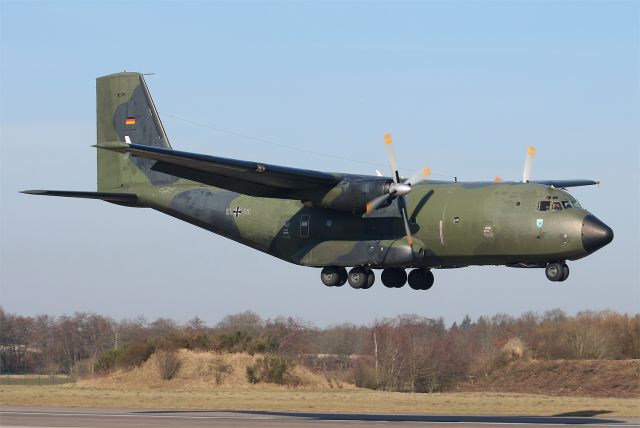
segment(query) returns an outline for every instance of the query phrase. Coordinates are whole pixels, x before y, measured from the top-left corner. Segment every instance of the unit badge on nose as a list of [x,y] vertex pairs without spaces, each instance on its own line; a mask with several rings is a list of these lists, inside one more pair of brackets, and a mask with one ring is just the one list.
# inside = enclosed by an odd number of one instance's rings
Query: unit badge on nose
[[542,228],[542,227],[544,223],[544,219],[538,219],[537,218],[536,223],[537,228]]

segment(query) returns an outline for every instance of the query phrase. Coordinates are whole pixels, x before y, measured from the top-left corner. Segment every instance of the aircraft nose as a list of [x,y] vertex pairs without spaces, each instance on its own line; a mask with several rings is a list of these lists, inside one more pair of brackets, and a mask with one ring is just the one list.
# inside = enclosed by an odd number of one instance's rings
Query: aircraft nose
[[583,219],[582,230],[582,243],[584,248],[588,253],[592,253],[608,244],[613,240],[614,234],[612,229],[604,223],[594,216],[589,214]]

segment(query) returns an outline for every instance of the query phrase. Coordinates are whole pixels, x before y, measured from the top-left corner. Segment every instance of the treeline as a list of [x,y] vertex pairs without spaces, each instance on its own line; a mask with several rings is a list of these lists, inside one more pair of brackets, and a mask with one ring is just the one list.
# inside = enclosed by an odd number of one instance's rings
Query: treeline
[[321,329],[303,320],[283,317],[266,320],[252,312],[229,315],[215,325],[209,326],[197,317],[182,325],[165,318],[149,321],[142,317],[120,321],[92,313],[79,313],[57,317],[46,315],[28,317],[7,313],[0,308],[0,372],[5,373],[66,373],[82,377],[141,365],[154,353],[186,349],[219,353],[242,352],[265,354],[277,357],[288,366],[302,364],[315,371],[368,388],[401,391],[429,392],[447,390],[474,377],[487,376],[494,370],[518,359],[640,359],[640,313],[632,316],[609,311],[598,312],[586,311],[573,316],[554,309],[541,314],[529,312],[517,317],[499,315],[472,320],[468,317],[448,327],[441,318],[433,319],[412,315],[380,320],[370,325],[339,324]]

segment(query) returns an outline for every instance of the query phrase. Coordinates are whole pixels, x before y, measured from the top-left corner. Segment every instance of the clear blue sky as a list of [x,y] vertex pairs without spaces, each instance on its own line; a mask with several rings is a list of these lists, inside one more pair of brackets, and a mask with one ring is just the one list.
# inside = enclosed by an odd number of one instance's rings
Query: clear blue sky
[[[37,2],[1,0],[0,5],[0,303],[6,310],[26,314],[95,311],[116,317],[167,316],[184,322],[195,315],[213,323],[228,313],[251,309],[268,318],[281,314],[304,317],[321,325],[344,321],[366,322],[402,313],[444,317],[449,323],[469,315],[539,311],[558,307],[572,313],[582,309],[611,309],[634,313],[640,311],[639,261],[640,2],[625,2],[330,2],[228,2]],[[406,175],[425,163],[437,174],[459,176],[462,180],[519,179],[527,145],[537,146],[534,178],[602,178],[602,187],[573,190],[575,197],[616,231],[613,243],[590,257],[571,264],[571,278],[560,286],[546,281],[543,271],[487,267],[435,272],[437,284],[428,292],[385,289],[379,282],[369,291],[324,288],[317,269],[296,267],[161,214],[143,209],[130,209],[95,201],[31,197],[17,193],[24,188],[95,190],[95,77],[124,70],[157,73],[147,80],[175,149],[323,170],[364,173],[387,168],[381,135],[393,131],[400,163]],[[174,119],[167,114],[223,129],[337,157],[318,156],[220,132]]]

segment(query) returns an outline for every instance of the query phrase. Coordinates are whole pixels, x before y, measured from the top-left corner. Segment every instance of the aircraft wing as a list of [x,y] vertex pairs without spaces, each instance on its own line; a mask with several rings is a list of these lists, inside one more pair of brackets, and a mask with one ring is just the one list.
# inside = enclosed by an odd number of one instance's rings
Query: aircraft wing
[[249,161],[230,159],[151,146],[117,142],[96,145],[99,148],[154,160],[153,170],[209,185],[253,196],[298,199],[311,192],[320,191],[326,192],[335,186],[347,176],[347,174],[338,174],[286,167]]
[[532,183],[541,184],[558,188],[564,188],[585,186],[594,185],[598,185],[599,181],[579,179],[575,180],[535,180],[529,181]]

